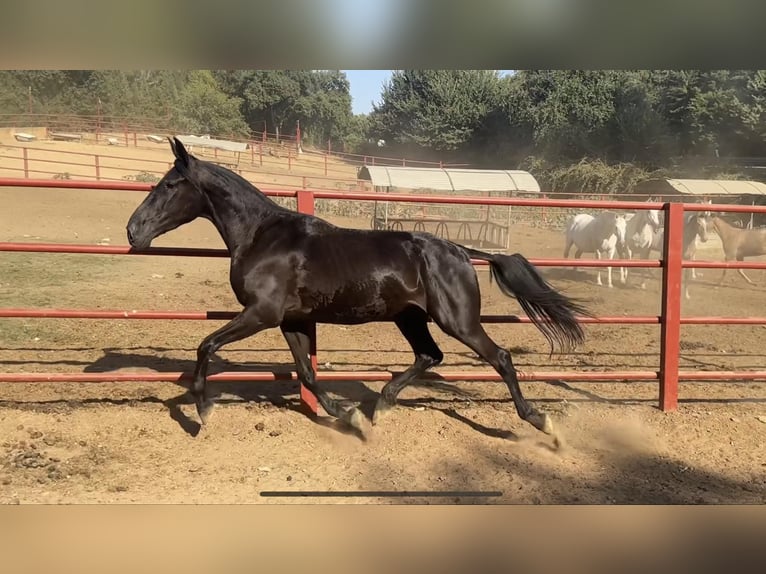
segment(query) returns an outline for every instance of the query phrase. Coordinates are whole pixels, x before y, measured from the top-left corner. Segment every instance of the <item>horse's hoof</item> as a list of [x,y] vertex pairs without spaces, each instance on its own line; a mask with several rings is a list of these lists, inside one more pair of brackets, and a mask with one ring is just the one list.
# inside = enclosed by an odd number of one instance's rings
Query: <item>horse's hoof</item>
[[555,435],[554,426],[551,417],[545,413],[541,413],[537,411],[534,411],[525,419],[536,428],[546,434],[551,435]]
[[197,411],[200,421],[203,426],[207,424],[214,409],[215,403],[209,399],[197,402]]
[[365,417],[358,408],[352,407],[342,413],[341,420],[351,427],[364,434],[367,428]]
[[393,406],[381,397],[378,400],[376,404],[372,419],[372,424],[377,425],[384,419],[388,416],[393,408]]

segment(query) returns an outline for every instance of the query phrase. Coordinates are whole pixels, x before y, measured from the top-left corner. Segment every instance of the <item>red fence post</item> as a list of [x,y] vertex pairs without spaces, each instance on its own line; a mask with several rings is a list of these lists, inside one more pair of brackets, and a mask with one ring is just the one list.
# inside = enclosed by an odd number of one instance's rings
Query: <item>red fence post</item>
[[99,181],[100,179],[100,166],[99,157],[96,153],[96,155],[94,155],[94,162],[95,168],[96,180]]
[[[300,190],[297,193],[297,212],[314,215],[314,195],[312,191]],[[317,397],[301,384],[300,387],[300,398],[301,404],[313,414],[317,414],[318,410]],[[309,332],[310,346],[309,353],[312,367],[316,373],[318,365],[316,342],[316,324],[312,323],[309,327]]]
[[23,149],[23,160],[24,176],[27,180],[29,177],[28,153],[28,150],[25,146]]
[[683,232],[684,207],[682,203],[666,203],[665,208],[665,225],[663,255],[663,272],[662,305],[660,320],[661,339],[660,344],[660,402],[659,406],[662,411],[672,411],[677,409],[679,372],[680,329]]

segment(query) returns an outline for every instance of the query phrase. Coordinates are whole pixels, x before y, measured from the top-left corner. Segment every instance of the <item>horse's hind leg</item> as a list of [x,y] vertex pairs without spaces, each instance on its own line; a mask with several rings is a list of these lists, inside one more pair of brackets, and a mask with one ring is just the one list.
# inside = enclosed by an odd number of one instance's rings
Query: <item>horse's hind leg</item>
[[498,346],[487,334],[477,319],[469,325],[453,323],[442,328],[449,334],[465,344],[485,360],[500,374],[509,390],[519,417],[546,434],[555,435],[553,424],[549,416],[538,411],[525,399],[520,388],[516,371],[509,351]]
[[[574,257],[576,259],[580,259],[583,253],[583,252],[581,249],[577,248],[575,252]],[[573,267],[573,271],[578,271],[579,267],[575,266]]]
[[[649,268],[643,268],[641,273],[643,278],[640,287],[641,289],[645,290],[647,285],[648,278],[652,276],[652,270]],[[639,253],[639,258],[643,260],[649,260],[649,251],[645,249]]]
[[[603,286],[601,277],[602,269],[599,265],[597,268],[597,278],[596,282],[598,286]],[[611,267],[608,267],[607,270],[608,286],[612,288],[611,275]],[[595,252],[597,260],[602,260],[602,254],[600,250]]]
[[202,424],[206,423],[215,404],[208,394],[206,380],[210,356],[226,344],[246,338],[268,328],[275,327],[279,322],[264,320],[264,313],[253,306],[246,308],[228,323],[205,338],[198,347],[197,354],[197,361],[191,387],[191,392],[195,399],[198,415]]
[[440,363],[443,358],[443,354],[433,339],[428,329],[427,316],[422,309],[415,307],[410,307],[393,319],[396,325],[410,344],[415,355],[415,362],[410,367],[387,383],[381,391],[381,395],[377,403],[373,417],[373,424],[378,424],[382,419],[395,405],[398,394],[412,381],[424,373],[428,369]]
[[360,432],[364,432],[364,416],[356,407],[343,405],[344,401],[335,400],[329,396],[327,392],[317,385],[315,372],[310,362],[310,338],[308,332],[308,325],[303,323],[291,325],[282,325],[280,328],[293,356],[296,366],[298,377],[305,387],[316,396],[318,401],[328,414],[337,418]]
[[563,255],[564,258],[568,258],[570,253],[571,248],[573,245],[573,240],[568,236],[567,236],[564,250]]
[[[738,268],[737,271],[750,285],[754,285],[755,283],[745,274],[744,269]],[[737,257],[737,261],[742,262],[744,261],[744,257]]]
[[[547,434],[554,434],[552,422],[548,416],[539,412],[526,401],[520,388],[516,371],[509,351],[501,348],[488,336],[480,322],[480,304],[478,286],[466,286],[466,290],[472,287],[475,292],[462,294],[459,301],[453,298],[446,292],[435,298],[439,303],[428,309],[435,322],[444,332],[465,344],[491,365],[501,376],[508,387],[518,414],[521,418]],[[453,284],[451,290],[457,289]]]

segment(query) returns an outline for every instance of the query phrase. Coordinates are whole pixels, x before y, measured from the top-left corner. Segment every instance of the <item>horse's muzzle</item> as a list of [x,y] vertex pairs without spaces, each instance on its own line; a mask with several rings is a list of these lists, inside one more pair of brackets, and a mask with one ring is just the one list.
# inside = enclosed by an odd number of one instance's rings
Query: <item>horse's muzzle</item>
[[146,235],[139,230],[136,225],[130,224],[126,228],[127,238],[130,245],[134,248],[143,249],[148,247],[151,241],[146,241]]

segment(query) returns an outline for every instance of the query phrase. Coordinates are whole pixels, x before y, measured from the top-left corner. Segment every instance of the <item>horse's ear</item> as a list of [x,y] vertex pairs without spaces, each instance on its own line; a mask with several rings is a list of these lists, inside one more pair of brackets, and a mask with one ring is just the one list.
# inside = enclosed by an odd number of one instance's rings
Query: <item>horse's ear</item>
[[175,156],[182,166],[188,168],[190,163],[189,158],[188,152],[182,142],[175,136],[171,141],[170,139],[171,148]]

